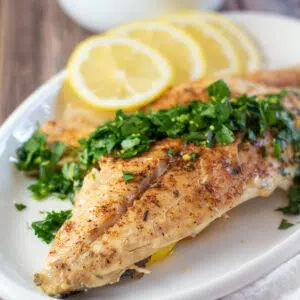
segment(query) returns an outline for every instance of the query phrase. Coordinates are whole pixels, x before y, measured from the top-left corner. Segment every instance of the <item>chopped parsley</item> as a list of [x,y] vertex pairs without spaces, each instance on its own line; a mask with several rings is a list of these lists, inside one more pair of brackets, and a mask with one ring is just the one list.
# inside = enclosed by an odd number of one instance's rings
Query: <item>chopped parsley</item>
[[62,156],[65,149],[64,143],[60,142],[55,142],[47,146],[47,136],[43,133],[38,128],[30,139],[24,143],[24,145],[17,150],[18,161],[16,165],[19,170],[26,171],[37,170],[41,168],[45,168],[56,164]]
[[268,158],[268,150],[266,146],[263,146],[263,156],[266,158]]
[[189,172],[193,170],[194,168],[194,164],[192,162],[188,162],[190,163],[187,163],[184,167],[185,170]]
[[225,99],[229,98],[229,97],[231,93],[229,88],[225,82],[221,80],[218,81],[208,87],[208,94],[210,98],[211,99],[215,101],[221,101]]
[[282,159],[281,152],[282,154],[282,149],[280,145],[277,141],[273,141],[273,147],[274,153],[277,158],[281,160]]
[[194,161],[195,161],[197,157],[197,153],[192,152],[190,156],[191,156],[191,160]]
[[279,225],[278,229],[283,230],[287,229],[295,225],[292,223],[291,223],[285,219],[283,218],[281,221],[280,225]]
[[295,185],[290,188],[288,194],[289,201],[288,206],[279,208],[277,210],[282,212],[287,215],[296,215],[300,214],[300,187]]
[[169,157],[173,157],[174,155],[174,149],[169,149],[168,151],[168,155]]
[[57,164],[62,157],[66,149],[64,143],[60,142],[55,142],[51,144],[46,144],[47,137],[38,128],[30,139],[21,147],[17,151],[17,155],[18,161],[16,165],[19,170],[28,172],[37,175],[37,181],[27,188],[32,192],[34,199],[40,200],[52,195],[62,199],[69,199],[73,200],[74,195],[76,190],[81,186],[84,174],[78,163],[64,163],[61,168]]
[[31,226],[34,231],[35,235],[36,235],[42,240],[48,244],[54,239],[56,233],[67,219],[71,218],[72,214],[71,210],[65,210],[67,211],[54,212],[56,211],[48,212],[47,212],[45,217],[43,220],[32,222]]
[[[267,95],[262,98],[253,96],[249,97],[245,95],[231,100],[229,99],[230,91],[224,82],[220,80],[209,86],[209,102],[195,101],[186,106],[178,106],[158,111],[138,112],[134,114],[127,114],[122,111],[118,111],[114,120],[108,121],[103,125],[98,127],[87,139],[81,141],[81,150],[80,161],[84,166],[90,167],[103,155],[111,154],[124,158],[137,156],[149,150],[153,142],[166,138],[183,138],[186,143],[192,142],[198,145],[205,145],[212,148],[215,144],[226,145],[232,143],[237,132],[245,132],[250,142],[253,142],[256,137],[264,137],[268,128],[274,135],[274,154],[281,159],[281,155],[285,146],[294,139],[295,131],[293,124],[294,116],[285,110],[280,102],[286,94],[285,92],[275,95]],[[170,150],[169,155],[175,155]]]
[[135,181],[134,180],[134,173],[122,170],[124,171],[122,171],[123,175],[123,178],[126,183],[129,182]]
[[217,142],[221,145],[225,145],[229,144],[233,142],[235,138],[234,137],[233,131],[224,125],[222,125],[222,126],[216,133],[216,138]]
[[52,167],[48,167],[40,168],[39,178],[36,182],[27,188],[33,193],[33,197],[38,200],[43,199],[49,196],[55,196],[61,199],[69,199],[73,201],[76,190],[81,187],[83,178],[83,174],[79,168],[79,165],[75,163],[64,163],[62,168],[57,170],[56,168]]
[[15,205],[14,203],[15,207],[18,211],[22,211],[22,210],[26,209],[27,206],[25,204],[21,203],[15,203]]

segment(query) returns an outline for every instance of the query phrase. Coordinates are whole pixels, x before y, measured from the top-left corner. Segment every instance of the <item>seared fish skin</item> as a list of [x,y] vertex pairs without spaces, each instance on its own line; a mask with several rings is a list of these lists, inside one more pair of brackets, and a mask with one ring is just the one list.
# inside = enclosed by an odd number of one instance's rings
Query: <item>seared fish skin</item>
[[[134,264],[146,258],[159,249],[199,232],[211,222],[240,203],[257,196],[269,196],[278,186],[286,190],[291,184],[296,169],[291,160],[283,164],[273,157],[271,142],[272,136],[259,140],[253,145],[242,145],[238,136],[234,144],[211,148],[182,145],[181,140],[171,140],[175,145],[164,145],[168,140],[160,142],[147,153],[142,156],[124,161],[120,160],[113,161],[103,174],[104,178],[111,168],[118,168],[119,163],[126,164],[126,171],[138,172],[133,162],[145,164],[147,155],[152,155],[157,148],[157,156],[165,162],[165,170],[158,175],[153,175],[153,180],[144,187],[142,181],[135,181],[134,197],[128,197],[133,192],[127,188],[128,183],[121,186],[121,174],[119,169],[116,181],[105,180],[93,186],[92,173],[88,175],[76,198],[74,211],[71,226],[68,220],[58,233],[42,272],[35,275],[35,280],[48,295],[59,297],[71,292],[117,282],[126,270],[135,268]],[[159,109],[168,102],[170,106],[187,103],[193,99],[205,98],[206,86],[203,82],[189,87],[193,90],[193,95],[186,98],[185,90],[179,89],[179,95],[155,102],[155,109]],[[269,88],[238,79],[228,79],[227,82],[234,94],[278,92],[277,88]],[[186,164],[181,157],[166,158],[166,148],[175,148],[184,153],[196,152],[197,156],[192,169],[187,170]],[[299,107],[299,98],[292,94],[285,98],[285,105],[293,110]],[[288,170],[289,176],[283,177],[279,171],[280,165]],[[269,158],[265,158],[262,152],[263,144],[269,149]],[[119,187],[110,194],[114,197],[106,197],[105,191],[114,187]],[[89,210],[97,212],[92,217],[93,222],[89,222]],[[291,159],[293,154],[292,149],[286,149],[286,155]],[[100,195],[93,192],[101,188]],[[158,174],[155,166],[152,172]]]

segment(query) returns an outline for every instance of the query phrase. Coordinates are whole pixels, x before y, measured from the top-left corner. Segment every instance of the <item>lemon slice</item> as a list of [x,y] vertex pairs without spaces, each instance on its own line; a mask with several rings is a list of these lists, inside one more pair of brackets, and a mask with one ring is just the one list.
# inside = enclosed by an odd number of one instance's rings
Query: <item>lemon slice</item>
[[254,72],[260,69],[262,61],[262,57],[257,45],[247,32],[246,32],[231,20],[225,17],[221,14],[211,12],[189,11],[185,11],[181,15],[191,16],[200,20],[204,20],[217,29],[224,35],[225,35],[238,52],[239,58],[241,63],[242,73],[250,72]]
[[175,247],[176,243],[175,243],[159,250],[153,254],[152,255],[147,263],[147,267],[148,266],[156,262],[161,261],[169,256],[172,252],[174,247]]
[[205,62],[201,46],[190,36],[182,30],[179,29],[174,26],[159,22],[149,22],[136,22],[126,25],[124,25],[116,29],[109,31],[107,35],[132,38],[150,46],[158,51],[166,57],[173,67],[175,79],[175,83],[181,83],[190,80],[196,80],[202,77],[205,71]]
[[236,74],[241,72],[241,67],[238,52],[226,37],[218,30],[207,22],[203,21],[188,15],[180,14],[166,15],[163,19],[164,20],[183,29],[187,32],[196,40],[201,44],[207,64],[207,74],[219,76]]
[[132,39],[95,36],[85,40],[78,45],[69,60],[67,68],[68,72],[68,77],[71,87],[80,99],[97,108],[104,110],[111,111],[119,109],[130,110],[136,109],[149,103],[166,90],[173,83],[173,71],[171,66],[167,60],[155,50],[142,43]]

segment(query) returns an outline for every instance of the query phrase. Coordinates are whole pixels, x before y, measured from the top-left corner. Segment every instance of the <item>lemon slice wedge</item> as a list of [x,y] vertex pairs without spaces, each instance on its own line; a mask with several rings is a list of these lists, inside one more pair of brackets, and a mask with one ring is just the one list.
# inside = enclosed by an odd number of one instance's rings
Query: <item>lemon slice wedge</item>
[[224,34],[223,34],[213,26],[206,22],[187,14],[172,14],[164,17],[161,19],[181,28],[191,35],[196,40],[201,44],[207,64],[207,75],[213,75],[220,76],[237,74],[241,72],[241,65],[237,51]]
[[151,265],[156,262],[161,261],[168,257],[172,252],[174,247],[175,247],[176,243],[175,243],[159,250],[153,254],[152,255],[147,263],[147,267]]
[[169,62],[160,54],[155,50],[144,44],[135,40],[124,38],[119,38],[99,36],[95,36],[85,40],[78,45],[71,56],[69,60],[67,68],[68,74],[68,79],[73,90],[80,99],[101,110],[112,111],[119,109],[132,110],[143,106],[151,102],[168,88],[173,82],[173,71]]
[[217,13],[200,11],[186,11],[180,14],[192,17],[198,20],[203,20],[207,22],[221,32],[231,43],[238,52],[240,63],[241,61],[241,69],[242,73],[253,72],[257,71],[261,68],[262,60],[262,56],[260,51],[254,40],[250,36],[250,35],[235,23],[221,14]]
[[108,32],[108,36],[114,36],[125,37],[137,40],[155,49],[167,58],[173,67],[175,79],[175,83],[181,83],[187,81],[200,79],[205,73],[206,66],[201,47],[191,36],[182,30],[166,23],[154,21],[147,21],[145,22],[135,22],[112,30]]

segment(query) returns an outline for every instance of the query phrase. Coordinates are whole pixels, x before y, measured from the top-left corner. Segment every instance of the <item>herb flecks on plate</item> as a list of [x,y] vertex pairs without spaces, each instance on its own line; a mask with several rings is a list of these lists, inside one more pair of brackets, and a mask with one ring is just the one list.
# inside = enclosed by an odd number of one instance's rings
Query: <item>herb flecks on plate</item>
[[65,149],[64,143],[60,142],[55,142],[51,144],[47,145],[47,136],[41,132],[40,128],[37,128],[31,138],[23,144],[24,145],[17,150],[18,163],[17,161],[16,166],[20,171],[36,171],[41,168],[45,168],[49,166],[55,166],[60,159]]
[[285,219],[283,218],[281,221],[280,225],[279,225],[278,229],[283,230],[287,229],[295,225],[292,223],[291,223]]
[[282,212],[287,215],[299,215],[300,213],[300,187],[295,185],[290,188],[288,194],[289,201],[288,206],[282,207],[277,209],[277,210]]
[[20,211],[21,211],[27,208],[27,206],[25,204],[21,203],[15,203],[14,205],[17,210]]

